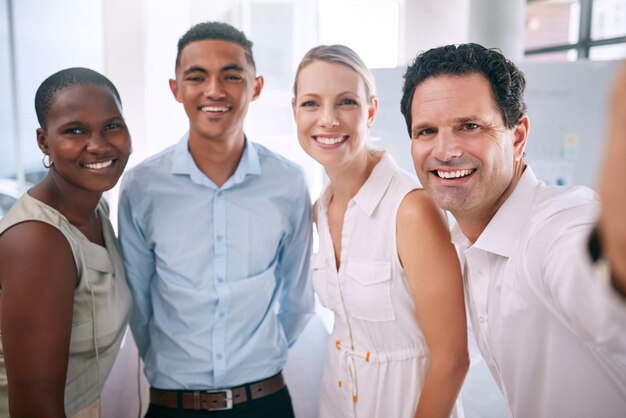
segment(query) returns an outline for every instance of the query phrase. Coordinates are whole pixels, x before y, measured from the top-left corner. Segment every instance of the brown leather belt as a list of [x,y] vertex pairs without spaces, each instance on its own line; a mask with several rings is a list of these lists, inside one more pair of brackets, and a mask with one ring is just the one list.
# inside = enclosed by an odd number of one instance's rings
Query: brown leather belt
[[192,391],[187,391],[183,390],[177,391],[172,390],[150,389],[150,402],[155,405],[171,408],[179,408],[193,410],[203,410],[214,411],[231,409],[235,405],[267,396],[275,393],[282,389],[285,385],[282,373],[278,374],[265,380],[232,388],[224,389]]

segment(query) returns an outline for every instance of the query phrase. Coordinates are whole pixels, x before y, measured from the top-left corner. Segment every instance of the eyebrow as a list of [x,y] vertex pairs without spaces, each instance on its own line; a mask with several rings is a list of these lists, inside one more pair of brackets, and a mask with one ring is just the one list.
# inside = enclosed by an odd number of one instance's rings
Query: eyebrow
[[461,124],[471,122],[477,122],[481,124],[485,124],[487,122],[482,118],[477,116],[471,115],[469,116],[461,117],[454,120],[454,122]]
[[200,72],[206,74],[208,73],[207,70],[202,67],[198,66],[191,66],[187,68],[182,73],[186,75],[195,72]]
[[[208,71],[203,67],[194,65],[187,68],[182,73],[186,75],[195,72],[199,72],[204,74],[208,74]],[[236,64],[228,64],[221,68],[220,71],[221,72],[233,71],[242,72],[244,71],[244,68]]]
[[220,72],[232,71],[244,72],[244,68],[236,64],[230,64],[221,68]]
[[71,121],[67,121],[58,126],[61,128],[63,128],[69,126],[74,126],[79,125],[81,126],[85,124],[81,121],[77,121],[73,120]]
[[[60,127],[74,126],[76,125],[81,126],[85,125],[84,121],[77,120],[73,120],[71,121],[67,121],[60,125]],[[121,122],[125,121],[123,117],[119,116],[114,116],[110,118],[103,121],[103,123]]]
[[[350,90],[346,90],[334,95],[337,97],[339,97],[347,95],[358,95],[358,93]],[[305,93],[298,94],[298,96],[305,97],[309,96],[314,97],[320,97],[320,94],[315,92],[303,92]]]
[[105,123],[120,122],[125,122],[125,119],[121,116],[115,116],[105,121]]

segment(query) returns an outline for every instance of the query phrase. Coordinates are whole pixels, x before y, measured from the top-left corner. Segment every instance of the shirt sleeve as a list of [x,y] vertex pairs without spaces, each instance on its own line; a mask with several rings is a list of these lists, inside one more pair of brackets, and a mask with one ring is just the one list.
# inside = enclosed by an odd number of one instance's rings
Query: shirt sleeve
[[141,357],[144,358],[149,345],[148,325],[152,314],[150,294],[151,281],[155,273],[154,253],[146,242],[142,227],[141,220],[137,217],[140,212],[137,204],[132,199],[136,197],[134,184],[127,174],[123,180],[120,191],[118,214],[118,229],[120,245],[122,250],[128,284],[134,301],[133,311],[130,322],[131,329]]
[[279,309],[278,318],[282,325],[289,347],[293,345],[313,314],[314,310],[314,298],[310,274],[310,260],[312,241],[312,218],[311,203],[308,190],[304,176],[300,173],[298,184],[298,198],[294,200],[294,206],[291,211],[291,218],[292,232],[281,246],[278,269],[281,285],[279,299]]
[[588,241],[597,220],[597,207],[586,205],[566,210],[543,223],[527,248],[529,257],[527,262],[532,274],[538,276],[538,290],[548,306],[573,333],[593,346],[611,355],[617,360],[626,365],[626,303],[616,292],[611,283],[609,269],[593,261],[588,248]]

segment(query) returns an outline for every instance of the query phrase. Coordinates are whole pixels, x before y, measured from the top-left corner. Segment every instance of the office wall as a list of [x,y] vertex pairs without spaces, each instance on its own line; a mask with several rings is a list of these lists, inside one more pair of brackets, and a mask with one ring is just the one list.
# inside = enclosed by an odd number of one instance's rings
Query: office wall
[[607,97],[617,66],[617,61],[577,61],[573,62],[520,63],[520,67],[528,79],[526,97],[529,118],[531,122],[530,133],[526,150],[527,160],[539,178],[552,185],[565,185],[580,184],[595,188],[602,159],[604,146]]

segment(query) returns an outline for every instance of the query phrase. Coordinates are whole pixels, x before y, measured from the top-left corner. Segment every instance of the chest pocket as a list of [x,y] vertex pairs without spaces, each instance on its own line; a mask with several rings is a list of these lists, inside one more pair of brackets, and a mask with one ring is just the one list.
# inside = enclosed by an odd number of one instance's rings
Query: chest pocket
[[389,262],[383,262],[364,260],[347,260],[345,269],[346,281],[345,285],[346,291],[346,302],[349,314],[354,317],[359,319],[371,321],[387,321],[394,320],[395,316],[391,299],[391,266]]

